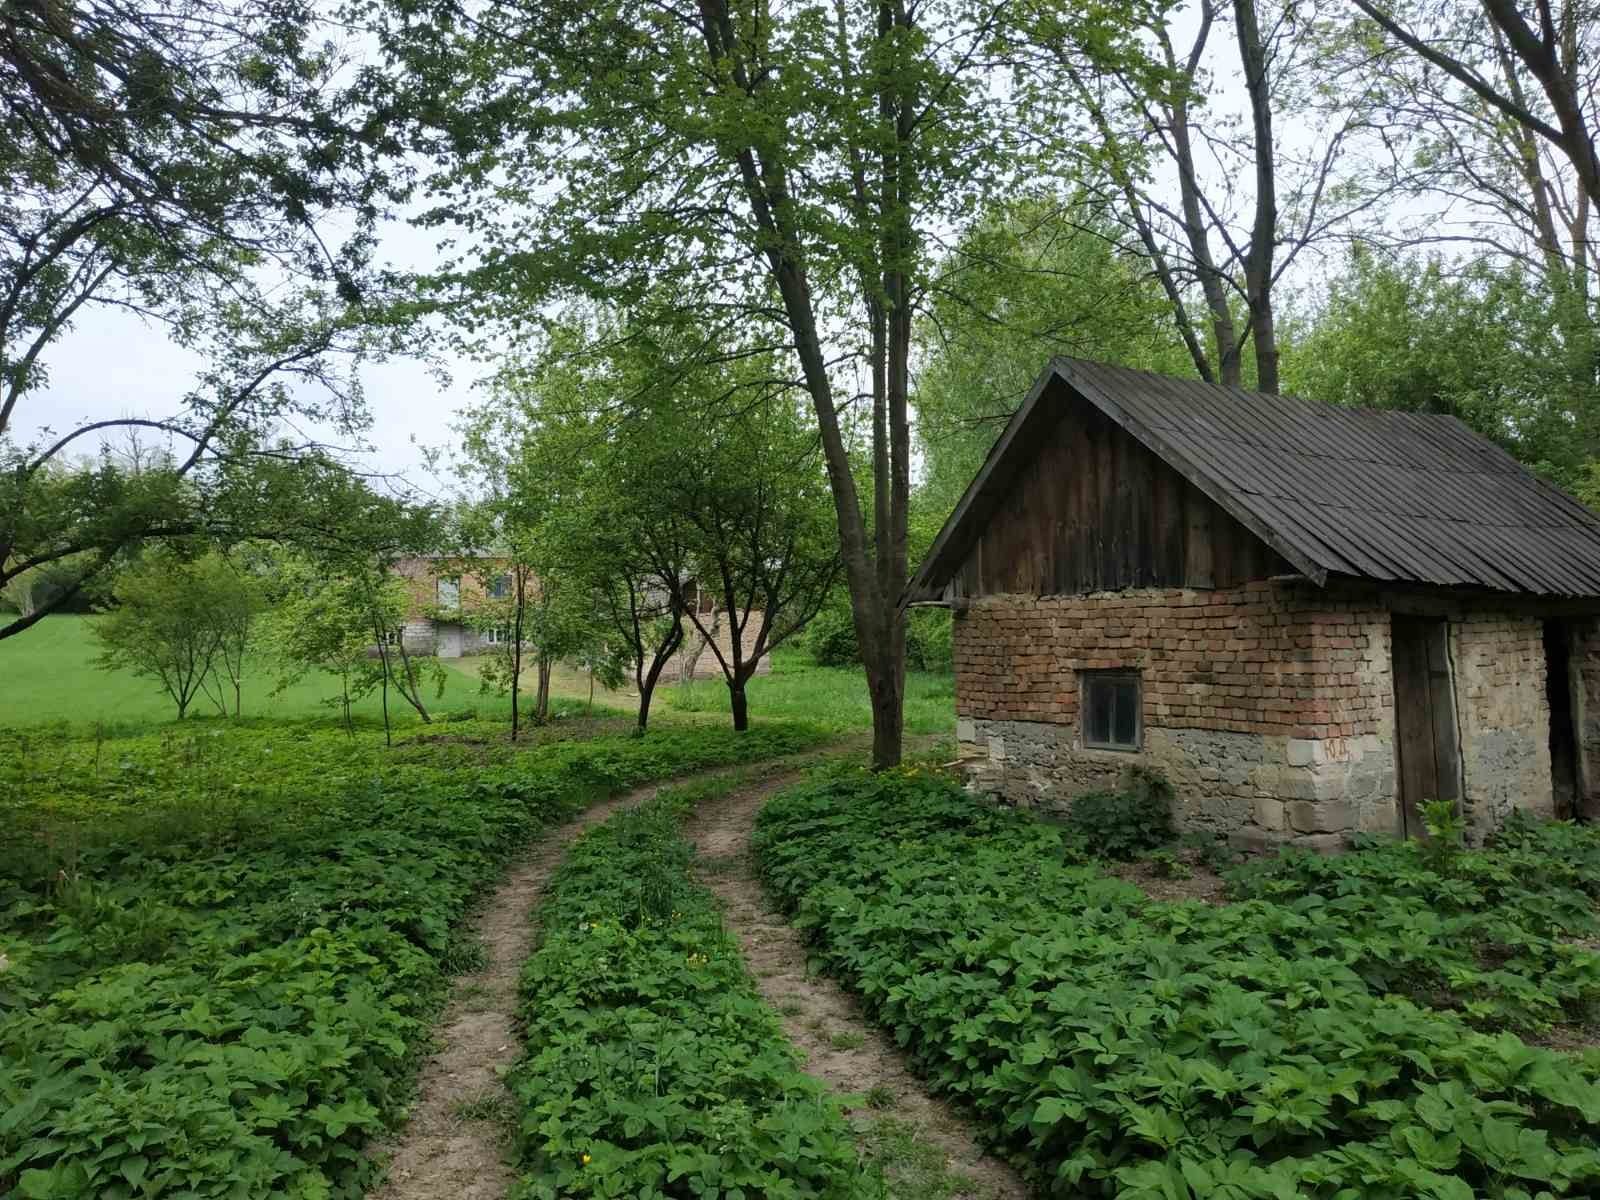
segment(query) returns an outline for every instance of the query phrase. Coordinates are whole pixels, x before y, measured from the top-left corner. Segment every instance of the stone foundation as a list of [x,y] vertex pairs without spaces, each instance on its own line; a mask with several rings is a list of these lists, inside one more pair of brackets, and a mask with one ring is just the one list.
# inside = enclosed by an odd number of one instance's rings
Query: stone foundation
[[1396,810],[1393,748],[1373,733],[1351,738],[1306,739],[1225,731],[1148,728],[1139,753],[1083,748],[1076,725],[964,718],[958,721],[958,738],[970,789],[1018,806],[1065,814],[1078,794],[1118,788],[1128,767],[1135,763],[1159,771],[1172,785],[1177,798],[1176,823],[1183,832],[1203,831],[1226,836],[1243,848],[1260,851],[1291,844],[1326,852],[1341,849],[1350,833],[1361,831],[1393,832]]

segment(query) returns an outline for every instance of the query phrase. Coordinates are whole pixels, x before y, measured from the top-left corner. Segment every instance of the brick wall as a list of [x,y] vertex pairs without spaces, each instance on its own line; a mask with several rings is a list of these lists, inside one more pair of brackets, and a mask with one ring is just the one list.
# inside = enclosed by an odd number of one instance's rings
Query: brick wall
[[1146,725],[1174,729],[1199,729],[1311,739],[1346,738],[1381,732],[1392,719],[1392,693],[1388,684],[1388,616],[1382,609],[1359,601],[1334,601],[1261,582],[1232,590],[1150,589],[1072,597],[1002,596],[977,601],[954,621],[958,716],[1077,724],[1080,670],[1141,669]]
[[[956,616],[954,634],[959,739],[976,788],[1024,805],[1064,809],[1085,790],[1114,787],[1131,761],[1156,767],[1174,784],[1182,826],[1231,835],[1253,849],[1292,842],[1323,850],[1337,849],[1351,830],[1392,830],[1396,817],[1388,613],[1370,597],[1339,598],[1261,582],[1226,590],[1150,589],[1069,597],[989,596]],[[1144,736],[1138,753],[1084,748],[1078,733],[1080,670],[1139,670]]]

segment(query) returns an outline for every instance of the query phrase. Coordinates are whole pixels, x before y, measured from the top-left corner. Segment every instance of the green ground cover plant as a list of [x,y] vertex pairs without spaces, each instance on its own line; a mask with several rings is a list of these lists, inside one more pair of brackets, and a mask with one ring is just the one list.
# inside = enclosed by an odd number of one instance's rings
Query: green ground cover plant
[[777,1016],[762,1001],[710,892],[689,877],[693,851],[677,828],[683,809],[708,793],[692,787],[668,792],[635,810],[625,811],[581,838],[555,876],[541,913],[542,941],[522,976],[522,1011],[528,1055],[508,1079],[521,1112],[516,1141],[523,1176],[515,1196],[548,1200],[558,1197],[825,1197],[842,1199],[882,1195],[881,1183],[859,1165],[851,1129],[821,1083],[801,1073]]
[[[1565,1013],[1594,1003],[1600,958],[1579,944],[1541,941],[1540,925],[1582,930],[1593,919],[1594,832],[1525,828],[1521,846],[1482,853],[1470,885],[1444,875],[1429,881],[1401,848],[1378,851],[1368,867],[1295,859],[1240,875],[1238,904],[1159,903],[1078,856],[1071,833],[1018,814],[982,807],[938,774],[904,772],[834,773],[779,795],[760,816],[755,847],[769,888],[815,942],[819,964],[853,986],[936,1086],[969,1105],[1001,1148],[1031,1167],[1053,1194],[1182,1200],[1188,1197],[1374,1200],[1591,1196],[1600,1191],[1600,1052],[1565,1055],[1491,1028],[1506,1018],[1535,1023],[1552,1012],[1542,971],[1554,962],[1567,972],[1553,1003]],[[1431,907],[1433,885],[1452,887],[1459,910],[1493,922],[1513,957],[1467,955],[1470,933]],[[1433,979],[1471,970],[1470,998],[1432,993]],[[1392,951],[1409,956],[1406,970],[1376,972],[1373,964]],[[1366,896],[1354,913],[1337,906],[1340,894]],[[1388,939],[1376,955],[1363,943],[1377,928]],[[1529,864],[1549,858],[1561,864],[1535,873]]]
[[[229,730],[216,748],[148,737],[59,746],[60,769],[47,762],[9,791],[0,861],[0,1197],[351,1197],[360,1195],[375,1169],[361,1147],[400,1114],[448,974],[469,964],[470,945],[453,934],[471,899],[498,875],[507,856],[546,826],[600,797],[655,778],[790,753],[827,736],[815,727],[769,726],[740,735],[721,728],[679,728],[498,751],[503,731],[462,722],[399,747],[391,759],[365,755],[340,729],[313,726]],[[196,774],[204,782],[174,797],[166,786]]]

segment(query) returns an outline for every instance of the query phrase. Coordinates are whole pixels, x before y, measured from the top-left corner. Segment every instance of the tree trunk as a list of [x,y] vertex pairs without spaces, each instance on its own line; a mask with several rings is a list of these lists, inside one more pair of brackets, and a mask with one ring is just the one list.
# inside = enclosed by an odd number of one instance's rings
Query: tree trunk
[[[841,557],[845,566],[852,611],[870,688],[886,705],[899,702],[891,659],[875,641],[899,625],[898,596],[882,593],[850,455],[840,423],[827,356],[823,346],[805,263],[799,248],[807,242],[797,228],[788,181],[782,164],[760,156],[752,145],[736,151],[737,163],[753,220],[765,236],[764,254],[782,305],[804,381],[814,407],[837,520]],[[734,83],[749,96],[757,91],[735,49],[741,36],[725,2],[702,1],[701,10],[706,16],[701,26],[712,61],[728,65]],[[874,702],[874,767],[894,766],[900,760],[900,720],[887,723]],[[892,539],[903,547],[907,515],[906,506],[891,504],[889,524]],[[905,413],[894,413],[891,400],[890,422],[905,420]],[[894,463],[896,475],[909,464]],[[913,120],[908,104],[905,121]],[[896,570],[904,575],[904,562]]]
[[640,651],[635,661],[635,678],[639,694],[639,705],[637,723],[639,733],[644,733],[648,725],[649,712],[654,690],[661,674],[672,655],[680,649],[684,640],[684,631],[681,612],[674,612],[674,621],[665,638],[655,647],[649,667],[645,669],[643,653],[643,642],[636,619],[635,626],[636,645]]
[[1257,373],[1256,387],[1261,391],[1276,394],[1279,390],[1279,352],[1276,339],[1272,297],[1277,215],[1275,184],[1275,156],[1267,59],[1261,38],[1255,0],[1234,0],[1235,20],[1242,67],[1251,108],[1255,170],[1255,214],[1249,247],[1245,259],[1245,286]]
[[381,696],[386,746],[392,749],[392,733],[388,702],[388,689],[389,677],[386,658],[383,662],[384,667],[381,683]]
[[522,668],[522,636],[526,596],[525,592],[526,572],[519,566],[515,575],[516,599],[513,627],[512,668],[510,686],[512,723],[511,738],[513,742],[518,740],[520,732],[519,696],[520,684],[520,672]]
[[235,703],[234,715],[237,720],[242,714],[242,686],[240,680],[236,678],[234,681]]
[[541,654],[538,664],[538,676],[535,719],[537,723],[542,724],[548,721],[550,685],[553,663],[548,657]]
[[737,731],[745,731],[749,728],[748,705],[744,682],[735,682],[730,680],[728,684],[733,727]]

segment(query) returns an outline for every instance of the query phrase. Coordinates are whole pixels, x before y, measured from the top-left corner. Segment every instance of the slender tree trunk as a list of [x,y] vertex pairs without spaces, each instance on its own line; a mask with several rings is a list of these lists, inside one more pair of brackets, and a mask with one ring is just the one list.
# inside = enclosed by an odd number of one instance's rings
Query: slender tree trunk
[[548,722],[550,685],[553,661],[541,652],[538,662],[538,678],[536,700],[536,720],[540,725]]
[[[892,661],[893,631],[900,627],[899,596],[882,593],[850,457],[842,430],[805,264],[799,249],[807,240],[798,233],[783,165],[763,158],[749,145],[735,154],[753,221],[766,236],[765,257],[785,313],[806,388],[812,399],[837,519],[840,548],[849,587],[853,620],[863,649],[863,663],[874,698],[874,767],[881,768],[897,765],[901,752],[901,720],[890,711],[899,703],[900,693]],[[741,36],[724,0],[701,0],[702,28],[711,60],[727,67],[734,85],[752,97],[758,90],[738,52]],[[903,539],[907,514],[906,507],[890,504],[889,523],[896,537]],[[912,120],[909,103],[903,116],[908,123]]]
[[516,600],[513,627],[511,694],[511,710],[512,720],[511,741],[517,741],[520,733],[519,693],[522,664],[522,642],[525,600],[526,571],[518,567],[515,574]]
[[242,685],[239,678],[235,678],[233,682],[235,697],[235,706],[234,715],[237,720],[242,714]]
[[[655,648],[648,669],[644,664],[642,636],[635,642],[641,651],[635,661],[635,677],[639,695],[637,726],[639,734],[644,733],[648,726],[649,712],[654,690],[667,663],[683,644],[684,632],[681,612],[674,612],[674,621],[665,638]],[[637,632],[638,621],[634,624]]]
[[1234,0],[1235,20],[1241,60],[1252,117],[1255,172],[1255,214],[1249,247],[1245,261],[1245,285],[1259,390],[1274,394],[1279,391],[1279,352],[1276,340],[1272,293],[1278,218],[1275,183],[1275,154],[1267,58],[1261,37],[1255,0]]
[[392,735],[388,701],[389,672],[385,660],[381,683],[381,700],[385,734],[386,747],[392,747]]
[[730,679],[728,685],[733,729],[742,732],[748,730],[749,724],[748,705],[746,691],[744,682]]

